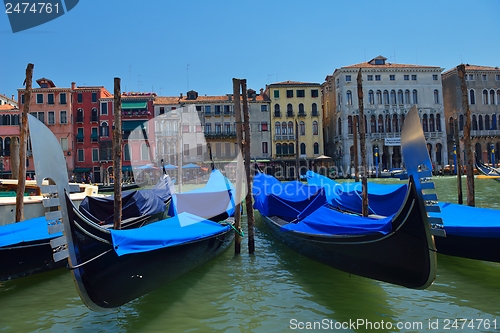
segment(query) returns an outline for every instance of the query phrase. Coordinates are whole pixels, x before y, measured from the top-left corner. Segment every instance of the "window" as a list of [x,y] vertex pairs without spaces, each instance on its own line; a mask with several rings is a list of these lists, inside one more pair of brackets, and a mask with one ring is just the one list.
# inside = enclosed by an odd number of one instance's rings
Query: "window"
[[299,106],[298,114],[301,115],[305,115],[304,106],[304,104],[302,103],[300,103]]
[[317,121],[313,121],[312,126],[313,135],[318,135],[318,123]]
[[215,123],[215,133],[217,134],[221,134],[222,124],[220,123]]
[[60,111],[60,123],[63,124],[67,124],[67,111]]
[[84,151],[83,149],[79,149],[77,150],[78,160],[80,162],[84,162]]
[[345,78],[346,82],[351,82],[351,75],[346,75]]
[[228,115],[226,114],[231,114],[231,106],[229,105],[225,105],[223,106],[224,112],[223,110],[224,114]]
[[275,135],[281,135],[281,124],[280,122],[276,122],[275,125]]
[[373,75],[367,75],[367,81],[373,81]]
[[389,104],[389,94],[387,90],[384,90],[383,95],[384,104]]
[[39,104],[43,104],[43,94],[37,94],[36,97],[36,103]]
[[77,93],[77,103],[82,103],[83,101],[83,96],[81,92],[79,93]]
[[398,104],[404,104],[404,98],[403,91],[402,90],[398,90]]
[[438,90],[434,90],[434,102],[435,104],[439,104],[439,94]]
[[468,74],[470,75],[466,75],[466,80],[473,81],[474,81],[474,75],[472,74]]
[[184,156],[189,156],[189,144],[184,144]]
[[316,103],[312,103],[312,116],[316,116],[320,115],[318,113],[317,105]]
[[371,105],[373,105],[375,100],[374,99],[374,94],[373,90],[369,90],[368,97],[368,103]]
[[377,100],[377,104],[382,104],[382,92],[379,90],[377,90],[376,94]]
[[486,74],[482,74],[482,79],[483,81],[487,81],[487,75]]
[[52,105],[54,104],[54,95],[53,93],[49,93],[47,96],[47,104]]
[[106,137],[110,136],[109,135],[109,127],[107,122],[102,122],[100,128],[100,130],[101,136]]
[[293,124],[290,120],[288,123],[288,133],[289,135],[293,135],[294,133]]
[[262,142],[262,153],[264,154],[268,154],[268,142]]
[[379,75],[375,75],[375,81],[381,81],[381,76]]
[[300,146],[300,154],[302,155],[306,155],[306,145],[305,143],[301,143]]
[[64,105],[67,104],[66,95],[66,93],[60,93],[59,96],[59,103]]
[[282,124],[282,133],[283,135],[287,135],[287,124],[288,123],[284,122]]
[[347,104],[348,105],[352,105],[352,93],[349,89],[346,94]]
[[55,123],[55,112],[53,111],[49,111],[48,114],[48,124],[50,125],[54,125]]
[[101,103],[101,115],[107,115],[108,113],[108,105],[106,101],[105,103]]
[[470,101],[469,101],[471,105],[475,104],[475,91],[471,89],[469,93],[469,97]]
[[299,124],[299,133],[301,136],[305,136],[305,125],[304,121],[301,121]]
[[205,123],[205,133],[209,134],[210,132],[211,134],[211,123]]
[[411,75],[411,80],[415,81],[416,79],[417,81],[417,75]]
[[313,98],[317,98],[319,95],[318,89],[312,89],[311,92],[311,97]]
[[61,148],[63,151],[67,151],[68,149],[68,138],[61,138],[60,140]]
[[261,112],[267,112],[268,110],[268,108],[266,104],[262,104],[264,105],[261,105]]
[[261,122],[261,123],[259,127],[259,131],[266,132],[268,131],[268,123],[265,121]]
[[404,75],[404,79],[405,81],[409,81],[409,75]]
[[97,103],[97,92],[92,92],[92,94],[91,99],[92,103]]
[[226,134],[230,134],[231,132],[231,124],[229,122],[225,122],[224,125],[224,131]]
[[314,148],[314,154],[317,155],[319,154],[319,144],[320,143],[316,142],[314,144],[313,150]]
[[97,122],[98,120],[98,112],[96,108],[94,108],[96,107],[92,108],[91,113],[91,122]]
[[31,112],[32,115],[37,118],[40,122],[45,123],[44,114],[44,112]]
[[280,106],[279,104],[275,104],[274,111],[274,117],[279,117],[281,116],[280,111]]
[[205,114],[210,114],[211,113],[211,109],[210,105],[206,105],[205,108]]
[[99,141],[98,128],[96,127],[92,127],[91,130],[91,142],[93,142],[94,143]]
[[98,162],[99,160],[99,149],[97,148],[93,148],[92,151],[92,161],[94,162]]
[[76,139],[77,143],[83,143],[84,141],[84,129],[82,128],[77,128],[77,132]]
[[203,151],[203,147],[202,144],[197,144],[197,155],[202,155]]
[[78,110],[77,108],[77,113],[76,122],[79,123],[83,123],[84,119],[83,109],[79,108]]
[[391,104],[394,104],[392,105],[396,104],[396,94],[395,90],[391,90],[390,95]]
[[182,133],[189,133],[190,131],[189,124],[182,124]]
[[280,93],[279,95],[279,90],[274,90],[274,98],[279,98],[280,96],[279,97]]
[[482,99],[483,105],[488,105],[489,103],[488,95],[488,91],[485,89],[484,91],[483,89]]
[[145,161],[149,160],[149,149],[145,142],[142,144],[141,145],[141,160],[145,160]]
[[293,108],[292,104],[289,103],[287,106],[287,115],[288,117],[292,117],[293,115]]
[[433,80],[436,81],[438,80],[438,76],[439,75],[435,74],[433,75],[432,76]]
[[276,155],[281,155],[282,151],[281,149],[281,145],[282,144],[278,143],[276,145]]
[[124,147],[124,161],[130,161],[131,159],[131,153],[129,144],[125,144]]
[[287,90],[286,93],[287,98],[293,98],[293,90]]
[[418,95],[417,90],[413,90],[413,104],[418,104]]
[[161,115],[165,114],[165,108],[163,107],[159,107],[159,115]]
[[405,90],[405,94],[404,99],[405,104],[410,104],[410,92],[409,90]]
[[305,90],[301,89],[302,90],[297,90],[297,97],[305,97]]
[[221,114],[221,106],[219,105],[215,105],[214,108],[214,113],[218,115]]
[[390,79],[391,81],[395,81],[395,75],[390,75]]
[[23,93],[21,96],[21,104],[24,104],[25,102],[25,96]]

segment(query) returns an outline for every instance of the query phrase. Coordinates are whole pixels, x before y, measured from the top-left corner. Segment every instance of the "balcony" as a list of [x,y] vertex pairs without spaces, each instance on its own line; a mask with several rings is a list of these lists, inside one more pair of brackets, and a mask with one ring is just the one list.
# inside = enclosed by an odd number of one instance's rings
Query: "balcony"
[[299,112],[298,115],[298,117],[306,117],[306,113],[304,112]]
[[281,117],[281,112],[279,111],[275,111],[274,113],[274,117],[279,117],[277,118]]
[[236,132],[205,132],[205,138],[208,139],[217,139],[221,140],[230,139],[235,139],[236,137]]
[[313,111],[311,115],[311,116],[316,117],[320,116],[319,115],[319,112],[315,111]]
[[295,140],[295,135],[291,134],[289,135],[275,135],[275,141],[286,141]]
[[287,117],[294,117],[294,115],[293,111],[287,111]]

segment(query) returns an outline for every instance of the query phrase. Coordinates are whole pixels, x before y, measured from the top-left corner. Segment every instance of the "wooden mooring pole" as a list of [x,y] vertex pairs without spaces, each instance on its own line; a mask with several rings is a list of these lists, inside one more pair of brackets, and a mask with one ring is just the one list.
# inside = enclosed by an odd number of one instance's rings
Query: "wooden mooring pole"
[[115,127],[113,133],[113,163],[114,185],[114,229],[117,230],[121,229],[122,207],[122,148],[122,128],[121,105],[121,78],[114,78],[114,123]]
[[26,76],[25,80],[26,86],[26,90],[23,111],[21,117],[20,145],[19,150],[19,156],[18,185],[16,195],[16,222],[21,222],[24,218],[23,212],[24,210],[24,193],[26,182],[26,155],[28,132],[28,115],[30,108],[32,85],[32,80],[34,64],[28,63],[26,70]]
[[248,240],[248,250],[250,254],[253,254],[255,250],[254,237],[254,214],[252,198],[252,191],[253,175],[251,171],[250,150],[250,125],[248,105],[248,101],[246,79],[241,79],[241,87],[243,95],[243,125],[244,139],[243,143],[244,153],[244,162],[246,177],[246,196],[245,201],[246,205],[248,230],[247,234]]
[[[234,109],[236,125],[236,138],[239,151],[241,153],[243,152],[242,145],[242,120],[241,109],[240,92],[241,82],[239,79],[233,78],[233,93]],[[236,193],[235,218],[235,226],[236,230],[241,231],[241,197],[242,173],[243,167],[240,163],[241,158],[238,158],[236,170]],[[235,254],[240,254],[241,250],[241,236],[236,232],[235,241]]]
[[359,115],[360,122],[359,127],[360,142],[361,158],[362,172],[361,176],[362,182],[362,214],[364,217],[368,217],[368,188],[367,177],[368,169],[366,155],[366,133],[365,124],[363,95],[362,78],[361,68],[360,67],[357,78],[357,83]]
[[456,172],[457,176],[457,186],[458,204],[463,204],[462,182],[461,176],[462,174],[462,166],[460,150],[460,145],[458,119],[454,117],[453,121],[454,129],[455,151],[454,153],[457,161],[457,168]]

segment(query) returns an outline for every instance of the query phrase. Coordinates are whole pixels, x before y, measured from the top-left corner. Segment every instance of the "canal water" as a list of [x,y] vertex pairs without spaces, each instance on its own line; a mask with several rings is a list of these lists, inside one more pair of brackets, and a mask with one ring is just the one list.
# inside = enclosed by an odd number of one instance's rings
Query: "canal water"
[[[434,284],[426,290],[412,290],[347,274],[302,257],[275,240],[258,218],[256,222],[255,240],[256,252],[251,256],[246,251],[247,238],[243,239],[242,254],[235,257],[233,248],[215,260],[160,289],[128,304],[117,310],[105,313],[92,312],[82,304],[74,286],[70,272],[64,269],[15,280],[0,284],[0,332],[252,332],[456,332],[500,332],[500,264],[438,255],[438,273]],[[476,206],[500,208],[500,182],[476,179]],[[451,177],[436,177],[435,181],[440,201],[456,202],[456,179]],[[396,180],[378,180],[389,183]]]

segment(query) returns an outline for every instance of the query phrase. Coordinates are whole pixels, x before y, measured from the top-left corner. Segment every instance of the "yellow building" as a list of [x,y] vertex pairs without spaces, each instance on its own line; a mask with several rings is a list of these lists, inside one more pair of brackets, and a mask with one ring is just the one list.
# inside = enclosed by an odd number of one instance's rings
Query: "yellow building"
[[314,164],[314,159],[323,154],[323,141],[322,118],[320,113],[321,103],[321,84],[313,83],[286,81],[267,85],[266,92],[271,101],[271,120],[270,124],[272,148],[272,160],[275,166],[281,166],[285,168],[283,176],[287,178],[294,178],[297,153],[300,159],[301,175]]

